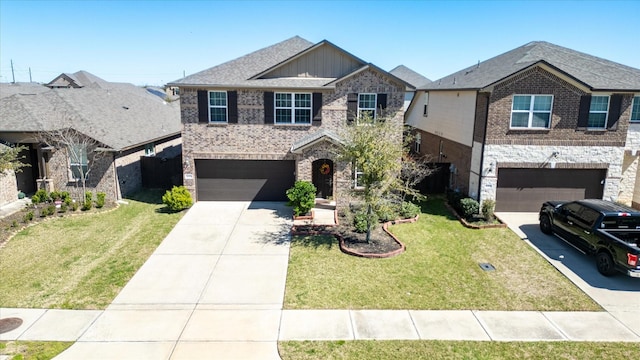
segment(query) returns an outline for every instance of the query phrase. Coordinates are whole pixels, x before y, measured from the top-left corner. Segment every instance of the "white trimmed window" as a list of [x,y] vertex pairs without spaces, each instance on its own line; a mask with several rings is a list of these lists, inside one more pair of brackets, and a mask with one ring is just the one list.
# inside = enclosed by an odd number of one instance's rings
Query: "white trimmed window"
[[363,179],[364,173],[359,169],[358,169],[357,165],[354,165],[354,170],[353,175],[354,181],[354,185],[353,185],[355,189],[363,189],[364,187]]
[[227,91],[209,91],[209,123],[226,123],[228,118],[227,99]]
[[71,146],[68,148],[71,173],[71,179],[76,180],[80,180],[84,177],[85,181],[88,177],[88,159],[87,154],[86,147],[78,145],[74,146]]
[[512,103],[511,122],[511,128],[542,128],[546,129],[550,127],[553,101],[553,95],[514,95]]
[[640,122],[640,95],[638,96],[634,96],[632,104],[632,108],[630,121],[633,122]]
[[150,143],[145,145],[145,156],[150,157],[156,156],[155,155],[155,145],[154,143]]
[[360,93],[358,96],[358,117],[363,117],[366,113],[372,119],[376,119],[376,114],[377,94],[373,93]]
[[607,124],[607,120],[609,105],[609,96],[592,96],[590,105],[588,122],[587,125],[588,128],[599,128],[605,129]]
[[275,93],[275,124],[311,124],[312,118],[312,93]]

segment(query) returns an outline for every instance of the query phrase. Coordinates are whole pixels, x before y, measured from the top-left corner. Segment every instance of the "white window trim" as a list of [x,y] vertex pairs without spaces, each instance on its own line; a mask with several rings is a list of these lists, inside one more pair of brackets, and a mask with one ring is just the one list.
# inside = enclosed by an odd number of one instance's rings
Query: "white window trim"
[[[374,116],[371,118],[376,119],[377,115],[377,107],[376,109],[377,103],[377,93],[358,93],[357,115],[359,119],[361,111],[373,111]],[[372,108],[361,108],[360,96],[362,95],[373,95],[374,97],[374,107]]]
[[155,156],[156,152],[155,151],[155,143],[152,142],[152,143],[145,144],[145,156],[147,157],[151,157]]
[[[208,119],[210,124],[217,124],[228,123],[229,116],[228,115],[228,95],[227,91],[211,90],[207,92],[208,110]],[[210,94],[212,93],[224,93],[225,95],[225,101],[226,105],[225,106],[215,105],[211,105],[211,101]],[[225,110],[225,121],[213,121],[212,118],[211,109],[214,108],[224,108]]]
[[365,174],[361,171],[358,171],[358,167],[354,164],[353,169],[353,188],[357,190],[361,190],[364,189],[364,186],[358,186],[358,179],[359,177],[364,175]]
[[415,149],[414,149],[417,154],[420,154],[421,146],[421,133],[417,133],[415,139]]
[[[313,121],[313,94],[304,92],[274,92],[274,116],[273,120],[275,125],[288,125],[307,126],[311,126]],[[309,95],[310,99],[310,107],[295,107],[295,94]],[[291,109],[291,117],[290,122],[277,122],[277,109]],[[277,107],[277,94],[287,94],[291,96],[291,107]],[[296,114],[296,110],[309,110],[309,122],[295,122]]]
[[[593,127],[588,125],[588,118],[587,121],[587,129],[590,130],[606,130],[607,128],[608,118],[610,107],[611,96],[609,95],[592,95],[591,100],[592,102],[594,97],[607,97],[607,110],[605,111],[592,111],[590,107],[589,112],[589,118],[592,113],[595,114],[600,114],[605,113],[605,117],[604,121],[603,126],[599,127]],[[590,106],[591,108],[591,104],[590,102]]]
[[[89,179],[88,173],[87,175],[88,169],[88,162],[89,164],[88,154],[86,154],[86,156],[87,162],[83,164],[82,161],[78,162],[74,162],[72,158],[71,150],[67,148],[68,154],[69,168],[69,172],[68,177],[70,181],[79,181],[83,180],[80,177],[76,178],[73,171],[74,166],[81,166],[79,167],[86,166],[87,168],[87,172],[84,173],[85,180]],[[86,148],[82,151],[86,153]],[[82,158],[82,152],[79,157]]]
[[[510,117],[510,129],[518,130],[531,129],[550,129],[552,120],[554,100],[554,95],[550,94],[512,94],[512,105]],[[536,97],[548,97],[549,95],[551,98],[551,105],[550,110],[546,111],[539,111],[541,110],[534,111],[534,105]],[[549,112],[549,125],[546,127],[532,127],[534,113],[546,113]],[[514,101],[516,96],[531,96],[529,110],[515,110],[513,109],[515,101]],[[528,123],[526,127],[513,127],[513,113],[528,113]]]
[[635,94],[632,101],[631,111],[630,118],[630,122],[633,123],[640,123],[640,110],[638,113],[638,118],[636,119],[633,118],[633,109],[634,105],[640,107],[640,94]]

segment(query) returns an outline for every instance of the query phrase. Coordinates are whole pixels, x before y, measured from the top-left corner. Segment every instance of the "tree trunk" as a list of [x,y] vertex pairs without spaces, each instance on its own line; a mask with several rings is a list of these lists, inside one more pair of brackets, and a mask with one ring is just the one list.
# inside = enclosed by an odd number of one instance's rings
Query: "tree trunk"
[[371,204],[368,204],[367,213],[367,217],[366,222],[367,220],[367,225],[366,240],[367,244],[369,244],[371,239],[371,230],[372,226],[371,221],[372,212],[372,208]]

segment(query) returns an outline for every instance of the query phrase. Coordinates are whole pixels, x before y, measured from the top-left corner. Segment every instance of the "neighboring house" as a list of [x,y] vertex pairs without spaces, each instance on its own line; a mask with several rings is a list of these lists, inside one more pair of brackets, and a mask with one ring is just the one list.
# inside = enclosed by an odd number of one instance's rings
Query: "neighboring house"
[[[397,77],[356,57],[327,41],[314,44],[299,37],[295,37],[168,84],[173,87],[179,87],[183,128],[183,158],[184,184],[198,200],[286,200],[285,191],[293,185],[295,180],[312,181],[318,189],[317,197],[334,197],[339,201],[357,182],[358,172],[348,164],[337,162],[335,147],[341,143],[340,134],[345,127],[353,123],[359,111],[372,111],[378,116],[384,111],[400,128],[403,120],[403,103],[406,89],[411,86]],[[403,136],[399,130],[398,141]]]
[[599,198],[640,205],[640,178],[637,174],[640,152],[640,70],[545,42],[533,42],[420,87],[406,115],[406,123],[415,127],[421,138],[421,152],[431,154],[440,162],[450,162],[450,187],[481,201],[488,199],[496,200],[496,211],[537,211],[544,200],[569,200],[581,198]]
[[388,72],[397,77],[411,85],[405,93],[404,110],[407,110],[415,94],[415,90],[430,83],[432,81],[422,75],[403,65],[399,65],[393,69]]
[[[4,171],[0,171],[0,206],[18,199],[18,192],[19,192],[14,171],[10,169]],[[9,148],[5,145],[0,143],[0,152]]]
[[[38,189],[75,191],[79,184],[77,172],[82,166],[85,170],[92,156],[87,154],[78,162],[73,162],[66,148],[56,148],[43,142],[43,133],[63,128],[71,129],[98,142],[100,157],[91,167],[87,182],[89,190],[105,192],[108,199],[116,200],[139,189],[141,185],[140,157],[149,156],[172,158],[181,154],[181,127],[177,103],[170,104],[140,88],[131,84],[111,83],[85,72],[79,72],[72,76],[62,74],[52,81],[53,88],[20,85],[18,90],[11,84],[1,84],[0,92],[9,95],[0,97],[0,141],[12,144],[22,144],[29,148],[24,154],[31,166],[16,174],[18,189],[26,193],[32,193]],[[63,80],[69,83],[63,87]]]

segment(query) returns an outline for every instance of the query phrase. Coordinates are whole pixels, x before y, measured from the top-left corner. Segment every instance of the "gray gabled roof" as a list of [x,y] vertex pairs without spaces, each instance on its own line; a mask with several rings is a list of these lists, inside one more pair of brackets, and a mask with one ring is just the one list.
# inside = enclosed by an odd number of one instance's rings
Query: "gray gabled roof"
[[324,141],[327,141],[337,145],[345,145],[338,135],[329,130],[323,129],[308,135],[294,143],[289,150],[293,153],[302,153],[306,149],[314,145]]
[[475,89],[481,89],[494,84],[514,74],[537,64],[545,64],[583,84],[591,90],[615,90],[636,91],[640,90],[640,70],[634,68],[543,41],[535,41],[522,46],[472,66],[420,87],[420,90]]
[[286,60],[312,46],[312,43],[300,37],[296,36],[286,40],[235,59],[169,83],[170,86],[190,85],[229,86],[236,86],[247,83],[248,79]]
[[413,86],[414,88],[418,88],[424,86],[432,81],[426,77],[403,65],[400,65],[389,71],[393,75],[399,78]]
[[107,147],[116,150],[124,150],[156,140],[179,134],[181,130],[181,124],[178,103],[167,103],[143,89],[132,85],[116,84],[111,89],[96,87],[48,89],[46,91],[29,95],[17,94],[0,99],[0,132],[38,132],[70,127],[97,140]]
[[[413,90],[414,87],[396,76],[360,59],[326,40],[315,44],[296,36],[284,41],[222,64],[188,76],[182,79],[169,83],[168,86],[180,86],[232,88],[296,88],[317,89],[333,87],[339,81],[363,70],[371,69],[384,74]],[[273,72],[302,57],[319,50],[323,47],[329,47],[352,61],[353,67],[349,69],[349,73],[334,77],[324,77],[268,76]]]
[[38,83],[19,82],[15,83],[0,83],[0,99],[11,96],[17,94],[34,94],[44,92],[50,90],[45,86]]

